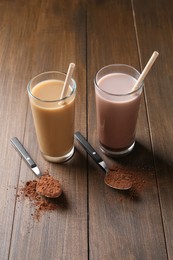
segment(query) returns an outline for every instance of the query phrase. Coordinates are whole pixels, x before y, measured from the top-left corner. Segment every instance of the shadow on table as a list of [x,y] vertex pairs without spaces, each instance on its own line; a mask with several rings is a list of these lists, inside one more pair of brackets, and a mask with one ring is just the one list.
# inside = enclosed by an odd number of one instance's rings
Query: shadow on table
[[[135,149],[128,155],[120,158],[112,158],[108,157],[101,152],[97,145],[95,149],[100,155],[106,163],[111,170],[117,167],[123,172],[125,171],[132,181],[132,187],[130,190],[122,191],[118,191],[119,194],[123,194],[124,197],[131,199],[135,201],[141,201],[141,194],[146,190],[148,191],[154,188],[158,189],[158,186],[163,185],[168,182],[173,181],[172,170],[173,172],[173,167],[171,162],[167,161],[159,155],[155,153],[153,157],[153,152],[143,145],[136,141]],[[83,149],[77,146],[76,152],[81,154],[79,156],[84,157],[86,153]],[[92,167],[92,160],[90,160],[91,164],[87,167]],[[95,163],[93,160],[93,167],[95,168]],[[96,170],[96,175],[98,172]],[[76,165],[77,167],[77,160]],[[93,176],[93,170],[92,173]]]
[[58,208],[62,210],[67,210],[69,207],[69,202],[68,202],[66,194],[63,192],[62,192],[61,196],[57,198],[52,199],[51,197],[51,199],[47,198],[47,200],[53,204],[55,204],[57,207]]
[[[136,142],[134,150],[130,154],[126,156],[121,158],[117,158],[110,161],[109,158],[109,163],[117,164],[121,167],[129,170],[132,180],[133,184],[132,189],[124,193],[127,197],[130,197],[137,201],[139,201],[141,197],[142,192],[146,190],[148,192],[155,188],[158,190],[165,185],[173,181],[172,170],[173,172],[173,166],[171,161],[169,161],[169,158],[165,158],[165,155],[159,154],[156,151],[153,156],[153,151],[149,149],[142,144],[138,142]],[[105,160],[107,159],[104,156]]]

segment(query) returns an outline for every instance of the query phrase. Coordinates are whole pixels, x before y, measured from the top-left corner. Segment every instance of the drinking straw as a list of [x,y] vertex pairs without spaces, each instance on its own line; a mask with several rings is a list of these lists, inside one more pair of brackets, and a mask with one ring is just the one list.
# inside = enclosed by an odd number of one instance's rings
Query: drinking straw
[[75,66],[75,65],[74,63],[70,63],[68,69],[64,84],[61,94],[60,99],[61,99],[67,96],[68,89],[70,82]]
[[154,63],[159,54],[157,51],[154,51],[151,57],[145,67],[137,81],[132,89],[132,92],[138,89],[138,88],[147,75],[149,71]]

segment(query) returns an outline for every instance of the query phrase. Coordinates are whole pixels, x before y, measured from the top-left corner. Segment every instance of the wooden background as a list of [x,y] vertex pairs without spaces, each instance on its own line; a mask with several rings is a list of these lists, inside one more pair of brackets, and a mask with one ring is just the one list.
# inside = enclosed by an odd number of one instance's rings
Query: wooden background
[[[48,260],[88,260],[112,260],[116,259],[139,260],[154,260],[173,259],[173,116],[173,1],[169,0],[82,0],[13,0],[0,0],[0,145],[1,149],[0,170],[0,259],[5,260]],[[67,71],[70,62],[76,62],[76,69],[74,75],[77,85],[75,129],[80,131],[87,137],[89,141],[108,163],[120,163],[133,167],[145,167],[153,169],[153,174],[145,177],[150,178],[151,184],[149,188],[144,189],[137,200],[124,199],[124,194],[106,187],[103,181],[104,175],[101,171],[77,144],[75,156],[65,164],[50,164],[41,157],[36,140],[34,127],[26,89],[28,81],[38,73],[49,70]],[[154,50],[159,51],[160,55],[152,70],[145,81],[145,89],[140,109],[137,131],[137,144],[133,153],[124,159],[112,161],[101,154],[98,145],[96,129],[94,88],[93,79],[97,70],[103,66],[113,63],[124,63],[134,66],[139,70],[143,68]],[[11,146],[9,141],[12,136],[17,136],[25,146],[39,166],[42,171],[48,168],[50,173],[62,182],[64,192],[57,212],[45,214],[38,223],[31,218],[31,209],[27,200],[20,202],[15,199],[19,186],[24,182],[35,178],[24,162]]]

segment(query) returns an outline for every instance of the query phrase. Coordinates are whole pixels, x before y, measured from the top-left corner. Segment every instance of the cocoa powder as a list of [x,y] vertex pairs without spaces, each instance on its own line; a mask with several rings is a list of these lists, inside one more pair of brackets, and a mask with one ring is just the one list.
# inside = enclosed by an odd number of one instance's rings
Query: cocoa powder
[[36,191],[40,194],[47,197],[54,198],[59,197],[61,195],[62,191],[61,186],[59,181],[53,178],[54,177],[47,174],[42,176],[41,177],[37,183],[36,187]]
[[53,211],[58,209],[59,205],[59,198],[53,199],[47,198],[42,196],[37,192],[36,188],[38,184],[38,181],[36,180],[30,180],[32,181],[27,181],[22,187],[21,186],[17,195],[18,200],[22,200],[26,198],[27,198],[30,200],[31,204],[30,204],[34,209],[34,213],[31,214],[34,220],[35,220],[39,221],[41,216],[46,212],[49,211]]
[[[112,182],[116,181],[116,179],[115,175],[120,174],[126,175],[127,177],[126,181],[128,182],[128,179],[132,184],[132,185],[131,189],[127,191],[122,193],[120,192],[118,196],[117,200],[122,202],[123,201],[127,199],[133,200],[139,197],[142,192],[153,184],[154,176],[154,172],[152,167],[127,167],[120,165],[112,167],[111,168],[111,175],[109,175],[109,181]],[[30,180],[32,181],[27,181],[20,189],[17,195],[18,200],[21,200],[27,198],[31,201],[31,205],[34,209],[34,213],[31,214],[34,220],[35,220],[39,221],[41,217],[45,212],[50,211],[54,211],[58,209],[60,205],[60,203],[59,198],[53,199],[46,198],[37,193],[36,188],[38,184],[38,180]],[[50,174],[46,174],[47,177]],[[64,205],[64,200],[63,203]]]
[[107,185],[111,187],[116,189],[127,190],[131,188],[132,186],[132,181],[130,177],[131,176],[127,174],[123,172],[122,172],[117,169],[118,170],[111,170],[107,173],[105,178],[104,181]]
[[126,182],[125,184],[127,185],[129,180],[129,185],[131,182],[132,186],[129,191],[128,189],[126,194],[124,193],[123,195],[121,192],[121,201],[128,198],[128,199],[132,199],[132,200],[140,197],[141,193],[152,185],[154,181],[154,171],[153,167],[144,167],[146,166],[140,167],[127,167],[122,165],[118,165],[111,168],[111,173],[109,177],[109,182],[112,183],[116,182],[116,175],[120,175],[122,174],[126,176],[127,176]]

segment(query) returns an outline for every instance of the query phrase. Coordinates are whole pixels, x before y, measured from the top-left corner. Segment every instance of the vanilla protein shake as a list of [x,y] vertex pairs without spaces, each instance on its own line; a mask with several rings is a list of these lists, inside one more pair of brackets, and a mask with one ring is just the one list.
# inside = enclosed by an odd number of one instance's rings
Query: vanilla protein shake
[[35,126],[38,141],[40,149],[43,155],[47,160],[56,162],[60,162],[65,160],[69,158],[73,154],[74,148],[74,121],[75,99],[75,89],[73,80],[71,85],[68,90],[67,97],[61,100],[60,98],[62,90],[64,84],[63,77],[58,77],[61,79],[56,79],[52,77],[54,79],[48,79],[39,81],[34,83],[30,89],[29,94],[31,107]]
[[[139,73],[134,69],[135,73],[130,73],[134,68],[127,66],[130,70],[125,71],[121,69],[116,70],[117,66],[113,65],[109,65],[114,67],[110,69],[106,68],[106,72],[104,73],[103,69],[97,73],[95,82],[96,104],[97,130],[101,149],[106,153],[113,156],[126,154],[131,151],[134,145],[135,139],[135,132],[139,108],[142,89],[142,87],[139,88],[139,90],[132,92],[132,89],[136,82]],[[122,67],[127,65],[118,65]],[[100,77],[99,72],[102,72]]]

